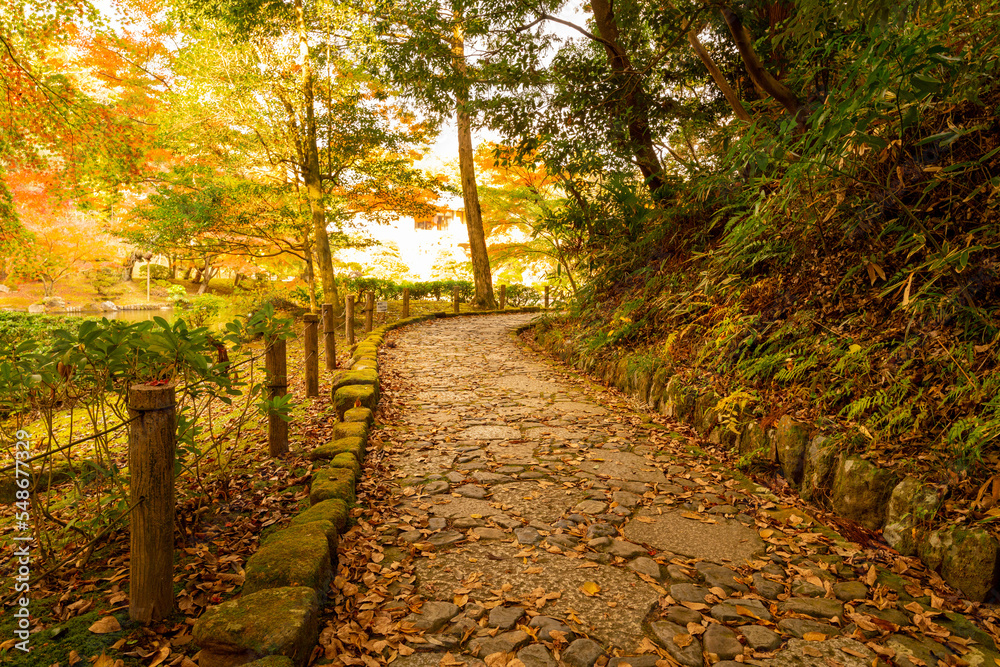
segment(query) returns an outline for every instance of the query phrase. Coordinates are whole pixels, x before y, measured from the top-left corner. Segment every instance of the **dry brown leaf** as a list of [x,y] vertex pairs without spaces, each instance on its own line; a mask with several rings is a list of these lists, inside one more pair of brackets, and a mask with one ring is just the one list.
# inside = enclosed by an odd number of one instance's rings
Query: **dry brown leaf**
[[102,653],[95,661],[91,667],[114,667],[116,663],[122,661],[117,661],[106,654]]
[[151,662],[150,662],[148,667],[156,667],[166,659],[170,655],[171,649],[169,643],[159,649]]
[[113,616],[105,616],[94,623],[88,628],[91,633],[98,634],[105,634],[120,631],[121,627],[117,619]]
[[592,581],[586,581],[581,587],[580,585],[580,590],[586,595],[590,597],[597,595],[601,590],[600,586],[596,582]]
[[693,642],[694,638],[691,634],[678,634],[673,637],[673,643],[680,648],[683,648],[688,646]]
[[71,666],[82,660],[77,651],[75,650],[70,650],[67,659]]
[[702,634],[706,631],[706,627],[700,624],[696,623],[688,623],[686,627],[689,634],[696,636]]
[[412,648],[405,644],[400,644],[398,647],[398,652],[400,656],[407,656],[411,655],[415,653],[415,649]]
[[803,634],[803,639],[806,641],[825,641],[826,637],[825,633],[817,632],[807,632]]

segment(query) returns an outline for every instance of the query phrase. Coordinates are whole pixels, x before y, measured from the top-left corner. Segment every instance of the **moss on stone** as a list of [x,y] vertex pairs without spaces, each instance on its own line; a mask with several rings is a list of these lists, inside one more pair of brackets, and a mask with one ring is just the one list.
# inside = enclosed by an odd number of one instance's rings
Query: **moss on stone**
[[366,357],[355,360],[355,363],[351,366],[352,370],[364,370],[369,369],[377,371],[378,369],[378,363],[376,358]]
[[338,417],[342,420],[347,410],[354,408],[356,403],[360,402],[360,406],[374,410],[378,400],[376,388],[370,385],[350,385],[339,388],[334,394],[333,399],[333,407],[337,411]]
[[843,517],[856,521],[870,530],[880,530],[885,522],[888,501],[898,480],[892,471],[882,469],[859,457],[853,456],[844,458],[837,467],[831,496],[831,500],[834,510]]
[[341,532],[346,525],[349,513],[348,504],[345,500],[338,498],[332,498],[317,503],[304,510],[291,520],[292,525],[306,524],[319,521],[329,521]]
[[[355,471],[349,468],[328,468],[314,475],[314,479],[310,489],[310,504],[314,505],[320,502],[334,498],[338,498],[351,505],[356,501],[355,490]],[[346,473],[349,477],[333,475],[339,472]]]
[[[352,455],[359,464],[363,461],[365,453],[365,439],[354,437],[346,437],[316,448],[307,454],[308,458],[313,461],[322,460],[330,460],[341,454],[348,453]],[[340,465],[334,465],[334,467],[344,467]]]
[[355,452],[345,451],[332,458],[329,463],[330,467],[343,468],[347,468],[354,471],[356,477],[360,477],[361,469],[359,458]]
[[345,411],[343,418],[344,423],[354,423],[363,422],[368,428],[374,423],[374,415],[371,409],[363,407],[353,408]]
[[[322,596],[332,579],[332,569],[330,545],[326,531],[317,521],[277,532],[270,537],[248,561],[245,568],[246,576],[243,589],[245,594],[267,589],[302,586],[314,589]],[[333,523],[327,522],[332,529]]]
[[296,667],[304,667],[318,638],[318,622],[319,600],[316,590],[306,587],[285,587],[268,589],[244,595],[237,599],[207,609],[193,626],[194,641],[202,648],[199,663],[200,667],[223,667],[242,664],[269,656],[280,655],[289,658]]
[[365,357],[377,357],[378,348],[374,345],[366,341],[359,344],[353,351],[352,356],[354,359]]
[[334,441],[346,438],[357,438],[363,441],[362,448],[367,440],[369,432],[369,426],[366,419],[359,421],[347,421],[335,424],[333,434]]
[[372,400],[377,403],[379,396],[379,381],[377,372],[374,368],[353,369],[340,371],[333,379],[331,387],[331,396],[336,400],[337,391],[345,387],[358,386],[371,386],[374,390],[374,397]]
[[802,482],[806,449],[808,441],[808,428],[805,424],[795,421],[788,415],[784,415],[777,422],[774,435],[774,441],[779,463],[785,478],[791,486],[797,486]]
[[243,667],[294,667],[293,661],[289,658],[285,656],[268,656],[243,665]]
[[339,526],[328,518],[318,518],[308,521],[295,523],[294,519],[288,527],[271,534],[261,540],[261,545],[267,545],[277,540],[294,539],[301,535],[307,535],[316,531],[321,531],[326,537],[330,551],[330,558],[333,571],[336,572],[337,558],[337,552],[339,545]]
[[949,584],[962,591],[965,596],[974,601],[982,601],[993,586],[997,578],[998,558],[998,542],[989,533],[981,529],[968,530],[949,527],[931,532],[919,546],[919,554],[922,561],[932,570],[939,570],[942,577]]
[[333,377],[331,386],[333,391],[343,386],[353,385],[368,384],[378,386],[379,380],[378,376],[374,369],[356,369],[352,368],[339,371]]

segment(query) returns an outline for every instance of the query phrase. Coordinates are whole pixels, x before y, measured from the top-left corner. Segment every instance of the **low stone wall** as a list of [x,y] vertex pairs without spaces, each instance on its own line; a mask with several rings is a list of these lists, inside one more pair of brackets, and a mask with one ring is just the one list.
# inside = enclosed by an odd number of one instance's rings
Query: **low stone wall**
[[708,385],[665,364],[651,364],[649,355],[600,357],[562,338],[555,330],[529,325],[520,330],[530,332],[536,344],[567,363],[646,403],[650,409],[690,425],[704,438],[745,455],[755,453],[779,468],[786,481],[806,500],[825,507],[874,531],[881,530],[886,542],[904,556],[916,556],[969,599],[981,602],[1000,578],[997,540],[985,529],[938,525],[933,520],[943,500],[932,486],[922,484],[920,480],[879,467],[861,457],[850,453],[852,434],[834,431],[820,424],[799,422],[786,414],[769,427],[739,409],[738,402],[724,400]]
[[315,463],[309,498],[310,506],[292,519],[290,526],[267,537],[246,564],[243,591],[239,598],[208,608],[193,626],[194,642],[200,646],[199,667],[232,667],[249,664],[253,667],[304,667],[318,638],[319,611],[337,569],[339,538],[347,523],[350,507],[356,502],[355,487],[362,473],[368,439],[380,393],[377,352],[389,330],[431,319],[505,313],[538,312],[537,307],[513,310],[431,314],[407,318],[373,330],[353,348],[351,362],[332,379],[331,398],[339,420],[334,429],[333,440],[306,454]]

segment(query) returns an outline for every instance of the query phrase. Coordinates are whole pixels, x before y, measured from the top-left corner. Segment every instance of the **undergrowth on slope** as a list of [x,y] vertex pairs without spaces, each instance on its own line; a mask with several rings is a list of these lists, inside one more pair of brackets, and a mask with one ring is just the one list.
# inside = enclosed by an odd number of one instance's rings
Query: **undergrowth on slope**
[[853,447],[882,464],[914,471],[972,503],[970,519],[996,524],[1000,514],[1000,366],[997,355],[1000,332],[1000,229],[996,207],[1000,206],[1000,88],[995,87],[997,16],[985,11],[970,18],[951,15],[909,25],[890,39],[878,39],[878,27],[851,50],[855,57],[840,63],[824,102],[814,106],[802,128],[791,118],[762,116],[733,139],[719,164],[673,185],[665,203],[643,202],[640,189],[607,189],[602,205],[606,217],[630,217],[621,241],[595,249],[596,278],[573,314],[576,329],[566,331],[595,354],[641,353],[641,365],[668,366],[710,382],[723,399],[720,411],[750,411],[766,429],[786,413],[802,419],[827,418],[862,436]]

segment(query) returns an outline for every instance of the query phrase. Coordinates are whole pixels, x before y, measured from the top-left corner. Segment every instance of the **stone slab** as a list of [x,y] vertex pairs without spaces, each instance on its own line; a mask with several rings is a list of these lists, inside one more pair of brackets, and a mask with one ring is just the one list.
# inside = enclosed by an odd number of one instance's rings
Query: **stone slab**
[[669,511],[659,515],[650,510],[641,510],[636,516],[652,518],[654,522],[650,523],[633,520],[626,523],[623,533],[627,539],[638,544],[648,544],[656,549],[695,558],[699,558],[719,563],[745,564],[764,551],[765,545],[755,531],[735,520],[713,517],[716,523],[708,523],[686,518],[679,512]]
[[[418,591],[429,598],[450,599],[462,580],[477,572],[483,587],[470,593],[470,599],[482,601],[491,596],[490,589],[500,589],[505,583],[511,586],[504,596],[512,605],[527,598],[531,607],[536,608],[537,589],[560,594],[559,598],[546,603],[539,613],[567,619],[571,610],[587,627],[575,628],[598,640],[606,647],[616,646],[626,651],[634,651],[643,640],[642,622],[658,600],[658,594],[647,584],[625,569],[602,565],[595,568],[578,568],[580,561],[536,549],[531,552],[532,557],[515,557],[523,548],[519,545],[491,542],[485,545],[477,542],[438,553],[434,560],[422,559],[416,562]],[[587,596],[580,588],[586,582],[596,582],[602,591],[597,596]]]

